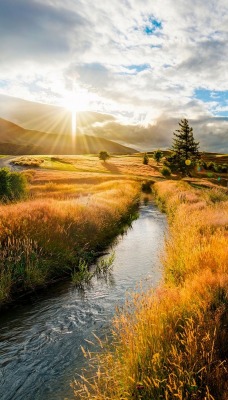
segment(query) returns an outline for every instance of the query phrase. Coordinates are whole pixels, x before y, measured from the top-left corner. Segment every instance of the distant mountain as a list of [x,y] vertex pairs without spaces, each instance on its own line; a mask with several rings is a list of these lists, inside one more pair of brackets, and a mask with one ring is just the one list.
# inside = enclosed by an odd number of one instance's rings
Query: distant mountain
[[131,154],[137,152],[136,150],[105,139],[94,136],[86,135],[77,135],[74,141],[71,136],[72,135],[60,133],[49,133],[33,130],[25,129],[18,125],[4,119],[0,118],[0,154],[20,155],[31,154],[29,155],[42,154],[54,154],[58,155],[69,154],[95,154],[102,150],[116,154]]
[[[19,125],[26,129],[50,133],[71,134],[72,124],[71,112],[63,107],[39,103],[33,102],[0,94],[0,117]],[[95,124],[101,124],[114,121],[114,117],[110,115],[100,113],[83,111],[85,112],[77,112],[77,133],[85,133],[90,135],[92,132],[91,126]]]

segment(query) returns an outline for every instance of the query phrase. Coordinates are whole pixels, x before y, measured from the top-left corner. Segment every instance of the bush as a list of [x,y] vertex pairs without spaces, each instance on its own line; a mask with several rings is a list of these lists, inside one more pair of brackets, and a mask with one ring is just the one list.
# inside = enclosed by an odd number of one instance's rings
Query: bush
[[222,171],[222,165],[220,164],[216,164],[215,168],[216,172],[221,173]]
[[171,175],[171,171],[169,167],[165,166],[164,166],[161,171],[162,175],[165,177],[169,177]]
[[143,157],[143,164],[148,165],[149,162],[149,158],[147,153],[145,153]]
[[162,151],[158,149],[159,150],[154,151],[153,157],[156,162],[159,163],[162,157],[163,157],[163,153]]
[[208,164],[207,162],[207,169],[211,171],[214,171],[215,173],[216,169],[215,164],[213,162],[209,162]]
[[142,192],[146,193],[150,193],[152,192],[151,187],[151,185],[155,182],[149,181],[145,181],[147,182],[143,182],[142,185]]
[[23,174],[16,172],[12,172],[7,168],[3,168],[1,169],[0,170],[0,200],[1,202],[5,202],[19,200],[25,197],[26,196],[27,188],[27,182],[26,178]]

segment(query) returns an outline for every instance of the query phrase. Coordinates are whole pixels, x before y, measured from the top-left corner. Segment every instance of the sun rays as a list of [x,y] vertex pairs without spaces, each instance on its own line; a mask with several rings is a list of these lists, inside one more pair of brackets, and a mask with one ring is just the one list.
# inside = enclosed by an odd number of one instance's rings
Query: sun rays
[[[35,113],[33,107],[29,113],[25,108],[23,112],[26,116],[26,127],[23,136],[26,142],[27,146],[32,146],[32,150],[33,154],[62,154],[76,154],[78,150],[79,142],[83,140],[84,144],[89,147],[88,140],[86,135],[91,135],[94,122],[100,117],[97,111],[99,104],[98,98],[96,94],[90,92],[86,89],[78,87],[72,85],[71,90],[64,90],[60,95],[57,105],[49,105],[45,106],[37,103],[37,108],[39,112]],[[31,128],[34,134],[31,137]],[[80,137],[77,141],[77,136]]]

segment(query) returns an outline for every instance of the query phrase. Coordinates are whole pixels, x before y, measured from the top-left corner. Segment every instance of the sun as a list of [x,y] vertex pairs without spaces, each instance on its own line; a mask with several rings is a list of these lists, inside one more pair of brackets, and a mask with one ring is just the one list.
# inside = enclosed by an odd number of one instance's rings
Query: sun
[[68,110],[72,112],[89,111],[91,102],[91,96],[89,92],[87,90],[83,89],[78,89],[80,90],[75,90],[71,92],[65,93],[61,101],[61,105]]
[[71,113],[71,133],[73,142],[75,142],[75,140],[77,132],[77,113],[80,112],[85,111],[89,111],[90,107],[91,100],[91,96],[87,90],[83,89],[79,89],[77,90],[75,89],[70,92],[66,92],[62,98],[61,102],[61,106],[70,111]]

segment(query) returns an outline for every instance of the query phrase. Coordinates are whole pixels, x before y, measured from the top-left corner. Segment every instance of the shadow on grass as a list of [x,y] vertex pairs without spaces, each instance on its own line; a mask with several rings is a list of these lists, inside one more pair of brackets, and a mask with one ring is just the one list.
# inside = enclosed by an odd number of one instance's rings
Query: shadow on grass
[[111,163],[105,162],[103,162],[103,165],[109,172],[117,174],[121,174],[121,173],[118,167]]

